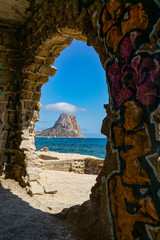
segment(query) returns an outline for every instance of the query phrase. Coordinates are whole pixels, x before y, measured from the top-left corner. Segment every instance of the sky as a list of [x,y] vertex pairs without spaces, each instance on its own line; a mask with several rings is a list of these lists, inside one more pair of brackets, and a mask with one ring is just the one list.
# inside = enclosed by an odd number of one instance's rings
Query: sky
[[41,104],[42,106],[40,112],[40,119],[38,123],[36,123],[36,130],[39,131],[52,127],[59,116],[63,112],[75,114],[77,118],[78,123],[84,136],[90,138],[101,138],[106,137],[100,133],[102,122],[106,115],[106,112],[103,105],[108,103],[108,93],[106,81],[106,77],[105,72],[100,62],[99,56],[96,52],[93,47],[89,47],[86,43],[79,41],[73,40],[72,44],[68,47],[63,50],[60,55],[55,61],[53,66],[57,68],[57,72],[54,76],[49,78],[49,82],[42,86]]

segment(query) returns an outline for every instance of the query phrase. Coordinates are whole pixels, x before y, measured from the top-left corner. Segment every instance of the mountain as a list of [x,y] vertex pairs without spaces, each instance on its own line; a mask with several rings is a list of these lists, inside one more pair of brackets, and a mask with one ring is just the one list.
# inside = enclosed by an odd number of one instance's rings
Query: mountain
[[66,138],[84,138],[84,137],[77,122],[76,116],[72,114],[62,113],[60,115],[58,119],[55,123],[53,127],[46,129],[42,131],[36,132],[36,136],[39,137],[49,137]]

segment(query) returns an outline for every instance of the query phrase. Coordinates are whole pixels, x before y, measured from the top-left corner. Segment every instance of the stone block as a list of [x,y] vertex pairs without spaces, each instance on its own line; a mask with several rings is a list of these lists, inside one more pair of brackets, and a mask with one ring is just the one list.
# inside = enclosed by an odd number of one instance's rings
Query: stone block
[[29,182],[30,190],[29,188],[29,193],[31,196],[36,195],[40,195],[44,194],[44,189],[43,188],[38,182],[34,181],[35,182]]
[[49,81],[49,77],[47,76],[42,76],[44,77],[40,76],[38,79],[38,83],[39,82],[43,84],[47,83]]
[[58,158],[56,157],[44,155],[43,154],[38,156],[40,157],[38,158],[45,160],[58,160]]
[[23,101],[23,105],[25,109],[34,109],[35,107],[34,108],[35,104],[35,101],[29,100],[25,100],[27,101]]
[[52,66],[52,67],[48,65],[43,65],[39,68],[39,72],[41,76],[54,76],[55,72],[56,74],[57,69],[56,68]]
[[51,160],[45,160],[44,165],[44,169],[47,170],[62,171],[64,171],[69,172],[72,166],[73,160],[53,160],[55,161]]
[[46,58],[41,56],[35,56],[35,60],[36,64],[40,64],[43,65],[45,60],[46,60]]
[[[34,102],[35,101],[40,101],[41,93],[35,93],[32,98]],[[41,107],[40,106],[40,108],[41,108]],[[40,110],[40,109],[39,108],[39,110]]]
[[38,179],[40,179],[40,175],[37,173],[31,173],[30,175],[29,173],[28,179],[29,177],[29,181],[34,181]]
[[33,93],[34,92],[28,91],[24,91],[26,90],[22,91],[22,95],[21,93],[22,99],[27,99],[25,100],[29,99],[32,99]]
[[39,57],[47,58],[50,54],[50,50],[46,51],[48,50],[44,50],[42,51],[41,51],[38,53]]
[[57,191],[54,186],[55,185],[48,185],[44,187],[44,190],[46,194],[56,194],[57,192]]
[[29,79],[29,83],[30,81],[33,82],[34,85],[36,81],[37,83],[37,74],[35,73],[28,73],[27,76],[28,81]]

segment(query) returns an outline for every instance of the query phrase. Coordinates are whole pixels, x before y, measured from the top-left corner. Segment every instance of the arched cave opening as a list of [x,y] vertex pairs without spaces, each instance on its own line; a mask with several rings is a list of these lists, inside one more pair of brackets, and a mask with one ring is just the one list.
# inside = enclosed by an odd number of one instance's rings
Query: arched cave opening
[[[50,77],[48,83],[44,84],[41,89],[41,102],[40,119],[36,124],[36,133],[35,144],[38,157],[45,171],[41,175],[41,179],[45,180],[41,185],[48,181],[57,192],[55,196],[57,202],[57,210],[58,212],[64,208],[77,204],[81,204],[85,201],[89,199],[91,188],[95,183],[95,179],[100,172],[102,168],[106,153],[106,144],[107,140],[105,136],[101,134],[101,129],[102,121],[106,115],[103,105],[108,103],[108,92],[105,73],[98,56],[93,47],[88,47],[85,42],[73,40],[72,44],[64,50],[61,53],[56,59],[53,65],[58,69],[54,77]],[[79,136],[73,137],[70,135],[68,136],[61,132],[58,134],[59,128],[53,132],[53,127],[55,122],[62,113],[69,115],[75,116],[84,137]],[[78,187],[79,183],[82,186],[80,192]],[[61,197],[61,202],[58,207],[58,203]],[[72,180],[75,184],[70,184]],[[66,117],[64,121],[69,120]],[[61,128],[64,127],[62,123]]]
[[[58,56],[74,39],[85,41],[89,45],[94,47],[100,58],[103,66],[105,65],[109,89],[110,103],[106,105],[107,115],[102,126],[104,134],[108,137],[106,158],[102,170],[96,180],[96,184],[91,188],[90,202],[85,202],[79,207],[68,210],[65,216],[80,227],[86,232],[90,239],[102,239],[121,238],[130,239],[139,237],[145,239],[158,239],[159,235],[158,230],[160,216],[159,211],[159,178],[160,174],[159,165],[160,114],[159,89],[159,64],[160,60],[159,49],[159,6],[158,1],[131,1],[121,1],[117,0],[105,1],[55,1],[41,1],[41,5],[35,6],[31,4],[24,13],[31,11],[28,17],[21,15],[20,22],[16,24],[7,16],[15,16],[6,12],[10,9],[20,13],[24,2],[18,1],[15,8],[12,7],[13,1],[7,11],[2,14],[6,19],[6,24],[2,18],[1,31],[1,66],[5,77],[1,83],[1,134],[0,138],[1,150],[1,171],[6,178],[12,178],[17,180],[30,191],[34,189],[43,195],[44,191],[57,190],[40,185],[47,181],[47,176],[41,175],[41,169],[46,168],[36,154],[34,141],[35,135],[35,123],[39,118],[41,88],[56,71],[50,67]],[[49,203],[45,202],[46,210],[53,210]],[[78,187],[79,195],[83,187],[82,182]],[[70,186],[74,186],[75,181],[72,177]],[[99,39],[99,35],[104,38],[105,44]],[[53,183],[49,177],[48,186]],[[24,220],[27,233],[29,228]],[[31,222],[27,210],[27,219]],[[64,179],[60,184],[64,185]]]

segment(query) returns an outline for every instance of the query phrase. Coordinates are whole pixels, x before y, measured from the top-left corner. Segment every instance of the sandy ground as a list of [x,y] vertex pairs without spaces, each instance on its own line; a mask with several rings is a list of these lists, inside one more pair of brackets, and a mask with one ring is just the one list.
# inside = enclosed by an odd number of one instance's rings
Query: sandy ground
[[0,197],[0,204],[1,208],[0,215],[0,240],[70,240],[83,240],[86,238],[75,227],[56,218],[52,213],[58,213],[64,208],[79,204],[89,199],[90,189],[95,183],[96,175],[78,174],[66,172],[50,171],[45,171],[41,177],[48,180],[49,179],[55,186],[58,191],[55,195],[49,194],[41,195],[37,195],[32,197],[27,194],[25,189],[23,189],[13,180],[4,180],[1,176]]
[[[51,213],[57,213],[63,210],[64,208],[79,204],[81,204],[85,201],[89,199],[90,192],[91,188],[95,183],[96,175],[81,174],[77,174],[72,172],[52,171],[45,171],[41,173],[41,178],[44,182],[46,178],[48,182],[53,183],[57,192],[54,196],[47,194],[47,198],[43,195],[38,197],[39,201],[48,208],[49,208]],[[42,202],[45,201],[44,203]]]

